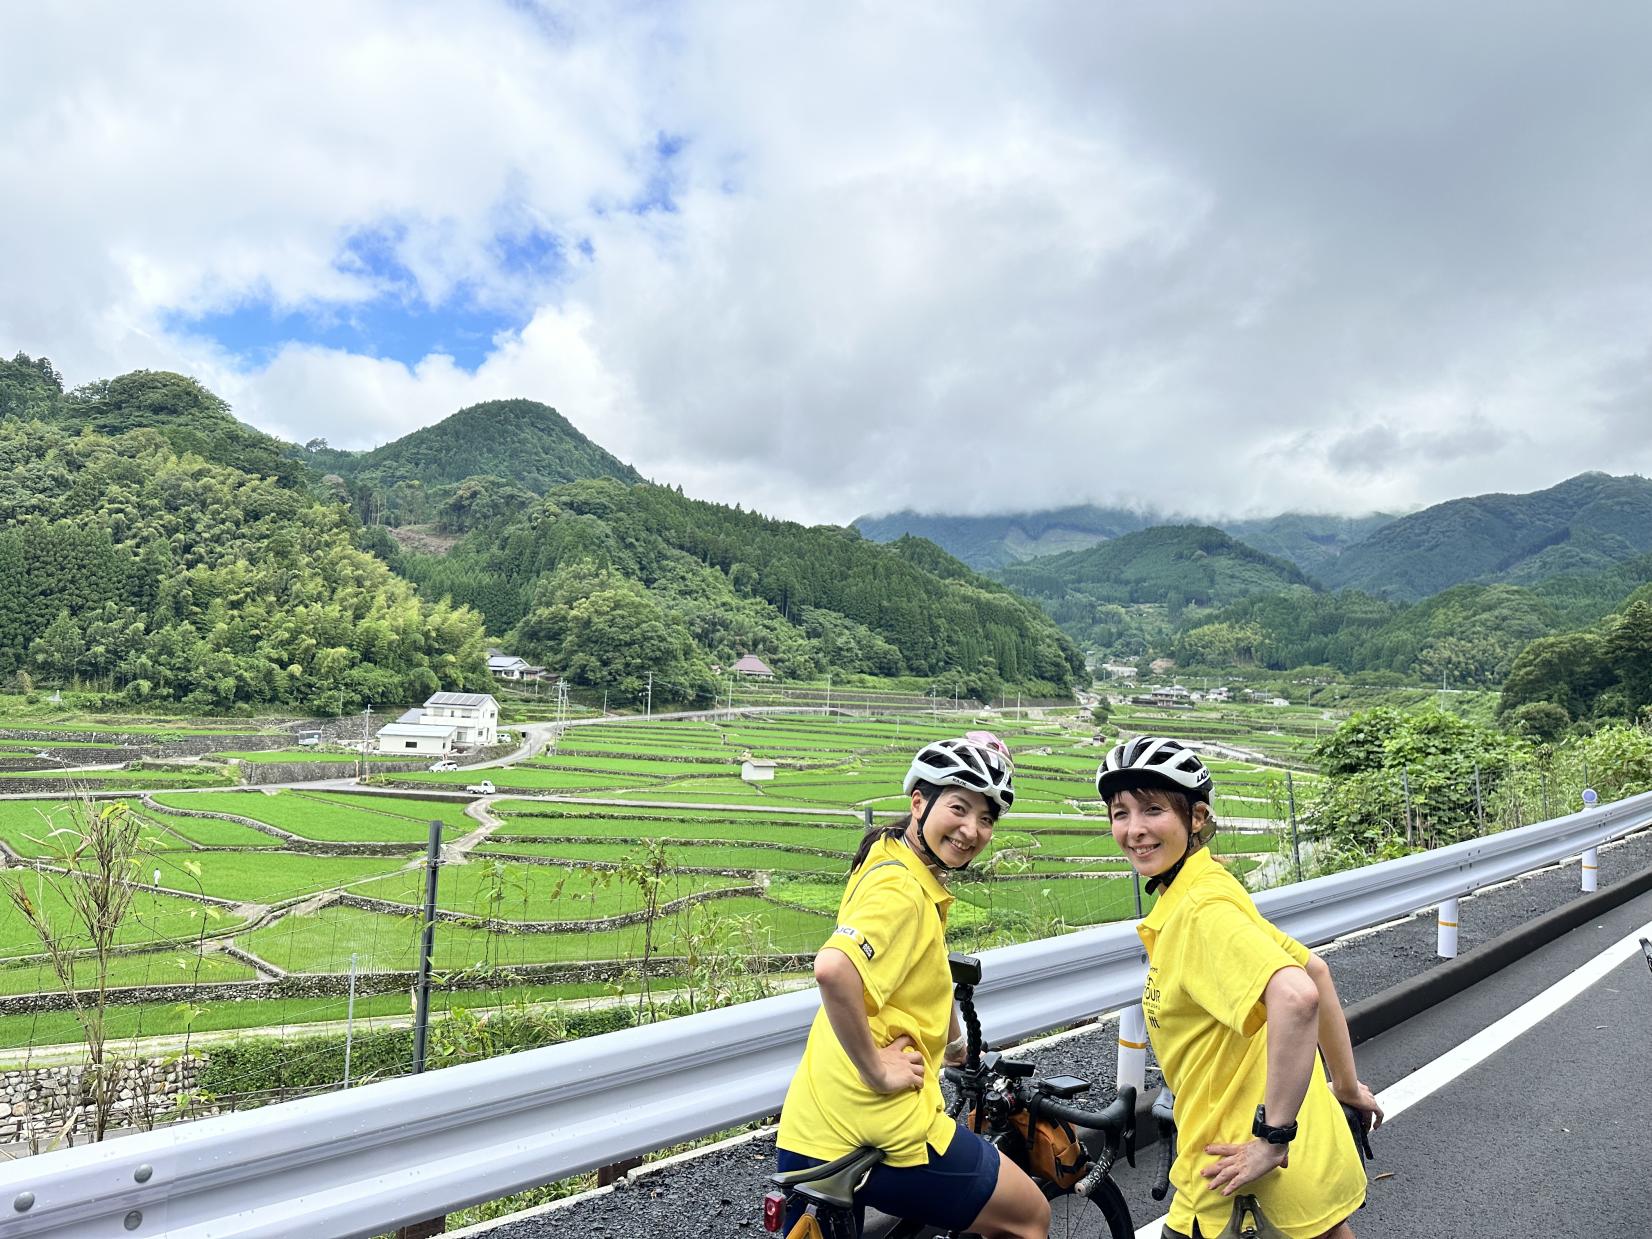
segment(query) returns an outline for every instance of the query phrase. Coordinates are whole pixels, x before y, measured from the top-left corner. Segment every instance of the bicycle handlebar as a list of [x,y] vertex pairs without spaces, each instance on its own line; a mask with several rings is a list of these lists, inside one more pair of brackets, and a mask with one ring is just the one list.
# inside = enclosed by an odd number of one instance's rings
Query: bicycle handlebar
[[1152,1198],[1156,1201],[1163,1201],[1170,1191],[1169,1179],[1171,1168],[1176,1157],[1178,1136],[1174,1123],[1160,1119],[1158,1123],[1160,1148],[1158,1170],[1151,1192]]
[[1102,1110],[1069,1105],[1057,1098],[1041,1097],[1038,1102],[1038,1113],[1069,1123],[1078,1129],[1103,1132],[1116,1136],[1122,1135],[1133,1120],[1135,1105],[1134,1089],[1130,1088]]

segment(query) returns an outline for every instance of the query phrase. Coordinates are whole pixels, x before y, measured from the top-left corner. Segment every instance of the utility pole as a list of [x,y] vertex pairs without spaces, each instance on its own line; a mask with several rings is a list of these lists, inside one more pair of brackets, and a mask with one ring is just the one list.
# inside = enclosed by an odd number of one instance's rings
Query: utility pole
[[825,711],[828,716],[831,709],[830,700],[831,676],[829,672],[826,677],[825,698]]
[[358,779],[365,777],[367,764],[367,758],[370,730],[370,720],[372,712],[371,704],[367,703],[363,713],[363,728],[361,744],[361,751],[357,775]]
[[647,691],[647,696],[645,708],[645,717],[651,717],[652,686],[653,678],[653,674],[651,670],[648,674]]

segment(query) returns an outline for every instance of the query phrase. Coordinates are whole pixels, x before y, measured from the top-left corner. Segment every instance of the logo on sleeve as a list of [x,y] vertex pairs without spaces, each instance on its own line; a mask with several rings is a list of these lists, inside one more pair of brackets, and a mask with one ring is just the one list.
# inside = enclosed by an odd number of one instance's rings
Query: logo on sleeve
[[834,930],[834,934],[847,936],[850,940],[854,942],[867,960],[873,960],[875,953],[874,947],[859,930],[849,926],[840,925]]

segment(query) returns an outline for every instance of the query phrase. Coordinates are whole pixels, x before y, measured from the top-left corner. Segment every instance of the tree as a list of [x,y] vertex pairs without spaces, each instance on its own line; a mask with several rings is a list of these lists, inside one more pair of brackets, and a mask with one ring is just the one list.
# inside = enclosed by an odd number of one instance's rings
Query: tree
[[[98,802],[84,795],[69,804],[69,821],[43,832],[37,842],[45,847],[55,864],[6,881],[6,894],[44,950],[49,966],[69,1001],[87,1048],[88,1064],[80,1079],[80,1094],[92,1102],[94,1142],[104,1140],[119,1094],[124,1063],[107,1049],[107,1020],[109,973],[119,939],[131,915],[134,896],[149,855],[143,839],[143,824],[124,802]],[[81,965],[91,963],[90,977]]]

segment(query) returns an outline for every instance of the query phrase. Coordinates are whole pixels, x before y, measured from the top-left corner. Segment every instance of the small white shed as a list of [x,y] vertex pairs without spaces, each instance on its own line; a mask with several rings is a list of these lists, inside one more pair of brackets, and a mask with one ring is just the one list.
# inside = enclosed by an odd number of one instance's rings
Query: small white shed
[[431,755],[446,756],[453,748],[458,727],[454,723],[426,724],[392,723],[380,729],[377,734],[377,749],[383,754],[411,755],[420,756]]
[[747,758],[742,761],[742,779],[749,782],[772,781],[778,764],[772,760]]

